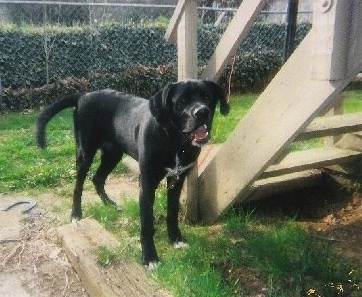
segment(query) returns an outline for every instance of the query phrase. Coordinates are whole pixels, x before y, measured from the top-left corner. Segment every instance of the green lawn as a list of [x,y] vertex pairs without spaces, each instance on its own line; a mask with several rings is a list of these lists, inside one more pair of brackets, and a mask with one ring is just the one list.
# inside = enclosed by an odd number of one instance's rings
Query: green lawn
[[[166,235],[165,225],[166,201],[164,188],[158,190],[155,208],[156,240],[158,250],[162,258],[162,264],[159,270],[151,275],[177,296],[251,296],[251,284],[246,285],[246,275],[253,277],[267,288],[266,296],[290,297],[297,296],[362,296],[361,289],[362,270],[358,263],[352,263],[341,254],[335,251],[330,243],[313,237],[295,222],[289,220],[266,224],[254,217],[253,213],[231,212],[216,226],[187,225],[182,223],[181,226],[192,247],[182,251],[176,251],[169,246]],[[34,122],[39,112],[19,113],[11,113],[0,115],[0,193],[25,192],[37,193],[54,191],[70,197],[74,178],[74,144],[71,111],[65,111],[55,118],[48,127],[48,150],[42,151],[36,147],[34,139]],[[99,250],[98,259],[99,263],[104,266],[116,264],[119,257],[129,256],[138,261],[141,257],[138,247],[139,221],[139,212],[137,203],[130,199],[125,205],[124,211],[120,213],[111,208],[98,204],[85,206],[86,215],[91,215],[97,219],[122,240],[119,249],[110,251],[105,248]],[[248,111],[256,99],[257,94],[232,96],[230,103],[232,108],[228,117],[222,117],[217,113],[213,129],[213,142],[224,142],[240,120]],[[355,112],[362,111],[362,91],[347,91],[344,106],[346,112]],[[115,174],[123,169],[120,164]],[[306,148],[316,143],[306,143]]]

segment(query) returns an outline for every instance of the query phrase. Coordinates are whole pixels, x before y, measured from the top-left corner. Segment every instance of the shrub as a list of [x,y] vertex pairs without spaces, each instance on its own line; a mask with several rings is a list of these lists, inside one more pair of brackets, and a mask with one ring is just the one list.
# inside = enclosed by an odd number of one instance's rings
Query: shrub
[[[114,88],[148,97],[168,82],[177,80],[177,57],[175,44],[167,44],[164,39],[166,24],[143,25],[128,23],[94,27],[55,27],[51,26],[35,27],[0,27],[0,71],[4,90],[3,97],[0,101],[0,111],[28,109],[46,104],[66,93],[99,89],[107,87]],[[228,85],[231,77],[230,84],[233,92],[258,91],[266,85],[282,64],[281,54],[282,50],[284,29],[283,25],[258,23],[240,47],[235,57],[235,63],[225,70],[220,80],[222,84]],[[201,27],[199,31],[199,65],[200,71],[212,53],[223,32],[223,28]],[[304,36],[311,25],[300,25],[299,29]]]

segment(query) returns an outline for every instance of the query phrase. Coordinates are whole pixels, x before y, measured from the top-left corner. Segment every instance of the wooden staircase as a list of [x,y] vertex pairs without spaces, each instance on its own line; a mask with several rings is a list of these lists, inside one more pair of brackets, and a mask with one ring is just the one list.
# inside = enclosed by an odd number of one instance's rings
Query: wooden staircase
[[[255,181],[251,187],[247,197],[239,197],[243,200],[254,200],[262,198],[266,196],[296,188],[310,186],[315,184],[321,181],[321,173],[320,169],[337,165],[340,167],[333,167],[333,169],[341,170],[343,165],[346,172],[346,166],[350,170],[359,166],[362,159],[362,138],[353,133],[362,131],[362,113],[347,114],[319,117],[314,120],[296,140],[297,141],[320,137],[333,136],[348,134],[333,146],[327,146],[311,149],[287,153],[280,161],[268,167],[257,181]],[[352,146],[350,142],[351,137],[358,143]]]
[[[208,163],[202,155],[199,161],[203,164],[192,170],[187,179],[187,207],[189,220],[201,219],[204,223],[213,223],[237,201],[244,200],[264,188],[278,188],[277,183],[282,176],[285,180],[294,181],[301,171],[307,179],[311,168],[319,168],[336,164],[356,162],[360,157],[361,137],[345,134],[361,130],[361,115],[347,115],[315,119],[324,111],[336,104],[341,93],[362,69],[362,17],[362,0],[315,1],[313,17],[313,25],[310,32],[286,62],[224,144],[212,156]],[[244,0],[220,40],[200,77],[217,81],[223,71],[252,27],[267,0]],[[177,39],[179,79],[197,78],[197,55],[195,49],[197,42],[197,0],[179,0],[165,37],[171,41]],[[348,141],[341,140],[333,146],[308,151],[287,153],[291,143],[298,139],[344,134]],[[349,140],[356,143],[349,146]]]
[[[250,186],[249,191],[243,195],[239,196],[238,200],[244,202],[264,198],[271,195],[280,193],[303,187],[308,187],[320,183],[322,179],[322,169],[327,168],[350,173],[351,169],[361,165],[362,157],[362,135],[357,133],[362,131],[362,113],[351,113],[341,115],[323,116],[315,118],[296,139],[295,142],[324,137],[337,136],[342,136],[341,140],[334,145],[320,147],[304,150],[286,152],[283,158],[266,168],[263,174]],[[203,149],[199,158],[198,171],[198,175],[201,176],[204,170],[216,154],[220,147],[216,144]],[[337,165],[339,167],[331,167]]]

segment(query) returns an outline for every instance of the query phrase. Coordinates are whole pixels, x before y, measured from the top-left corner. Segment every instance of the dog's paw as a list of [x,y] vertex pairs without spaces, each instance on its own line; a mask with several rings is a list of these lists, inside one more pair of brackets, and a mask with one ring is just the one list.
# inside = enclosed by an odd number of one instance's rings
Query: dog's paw
[[75,230],[79,230],[80,226],[80,220],[76,218],[71,218],[71,224],[73,229]]
[[187,242],[181,241],[177,241],[179,242],[175,242],[173,245],[174,248],[177,249],[185,249],[189,247],[189,244]]
[[146,271],[151,272],[152,272],[158,269],[158,268],[161,264],[162,263],[158,261],[156,262],[150,262],[146,265],[144,265],[144,266],[146,270]]

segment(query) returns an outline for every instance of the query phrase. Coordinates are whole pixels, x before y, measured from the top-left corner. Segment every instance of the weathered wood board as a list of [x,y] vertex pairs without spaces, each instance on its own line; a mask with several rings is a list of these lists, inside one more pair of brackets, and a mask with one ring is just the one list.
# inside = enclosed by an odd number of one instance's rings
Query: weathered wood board
[[167,29],[164,37],[167,42],[176,42],[177,40],[177,29],[178,25],[183,13],[184,13],[185,3],[186,0],[179,0],[176,7],[174,12]]
[[217,81],[225,68],[230,61],[231,58],[235,53],[240,44],[245,38],[251,29],[256,19],[267,2],[266,0],[244,0],[239,8],[221,39],[214,52],[201,75],[201,78]]
[[183,12],[181,15],[177,28],[178,66],[178,79],[179,81],[187,79],[196,79],[198,70],[197,63],[197,24],[198,20],[197,5],[197,0],[189,0],[185,2]]
[[321,170],[315,169],[310,170],[302,171],[279,176],[261,179],[257,180],[250,188],[247,198],[243,197],[247,202],[258,200],[263,198],[282,193],[284,193],[298,189],[311,187],[322,184],[323,180],[323,176]]
[[332,146],[300,151],[290,153],[277,164],[270,165],[264,172],[262,175],[263,178],[272,177],[285,174],[316,168],[320,168],[332,165],[339,163],[346,163],[361,158],[361,152],[344,149],[337,148]]
[[312,123],[306,127],[306,128],[303,132],[296,140],[303,140],[312,138],[330,136],[344,134],[354,132],[362,131],[362,113],[352,113],[350,114],[345,114],[329,116],[319,117],[312,121]]
[[125,260],[121,263],[118,263],[108,268],[103,268],[96,263],[97,251],[99,247],[115,248],[119,246],[119,242],[95,220],[91,219],[84,219],[78,222],[59,227],[58,231],[62,240],[63,246],[70,261],[80,278],[85,287],[88,294],[95,297],[119,297],[123,296],[128,297],[136,297],[140,296],[151,297],[170,297],[171,295],[166,292],[157,285],[147,274],[144,268],[135,263]]

